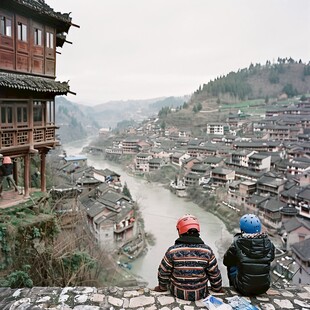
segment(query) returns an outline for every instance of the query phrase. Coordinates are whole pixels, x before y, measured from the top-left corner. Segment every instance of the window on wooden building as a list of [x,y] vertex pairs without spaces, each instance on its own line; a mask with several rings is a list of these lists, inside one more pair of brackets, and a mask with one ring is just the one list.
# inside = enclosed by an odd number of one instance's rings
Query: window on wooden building
[[24,104],[18,104],[16,107],[17,125],[17,127],[28,127],[28,112],[27,105],[26,103]]
[[13,105],[11,104],[3,104],[2,103],[0,112],[1,114],[1,125],[0,123],[1,128],[12,128],[13,126]]
[[49,48],[53,49],[54,47],[54,34],[50,32],[46,32],[46,47]]
[[27,25],[20,22],[18,22],[17,26],[18,40],[22,41],[27,42]]
[[5,16],[0,16],[0,31],[1,35],[6,36],[12,37],[12,20],[9,18]]
[[46,110],[47,124],[50,125],[54,125],[55,123],[55,102],[53,101],[47,101],[46,104]]
[[40,101],[35,101],[33,105],[33,119],[34,125],[39,126],[45,125],[44,124],[45,119],[44,114],[44,107],[42,102]]
[[41,46],[42,44],[42,30],[36,28],[35,30],[34,28],[34,44],[37,45]]

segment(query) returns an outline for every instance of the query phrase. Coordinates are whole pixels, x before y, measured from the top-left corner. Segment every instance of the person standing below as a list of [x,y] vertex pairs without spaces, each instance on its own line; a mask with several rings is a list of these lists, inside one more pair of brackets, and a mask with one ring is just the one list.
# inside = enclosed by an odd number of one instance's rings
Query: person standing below
[[169,290],[175,296],[181,299],[193,301],[202,299],[209,295],[208,286],[208,281],[210,282],[211,290],[219,293],[222,289],[222,281],[221,274],[218,268],[217,260],[212,250],[200,237],[200,226],[196,217],[190,214],[186,214],[178,220],[176,226],[179,236],[174,245],[168,248],[158,268],[158,279],[159,285],[154,288],[155,291],[162,292]]
[[270,288],[270,265],[274,258],[275,247],[265,232],[261,232],[261,223],[258,217],[253,214],[244,214],[240,220],[240,228],[241,232],[236,234],[231,245],[224,255],[223,263],[227,267],[227,271],[230,285],[234,287],[238,292],[245,296],[251,296],[265,293]]
[[6,155],[3,159],[3,163],[2,164],[4,171],[4,179],[6,179],[9,185],[12,184],[16,191],[20,194],[22,194],[22,193],[18,188],[13,177],[13,164],[11,158],[7,156]]

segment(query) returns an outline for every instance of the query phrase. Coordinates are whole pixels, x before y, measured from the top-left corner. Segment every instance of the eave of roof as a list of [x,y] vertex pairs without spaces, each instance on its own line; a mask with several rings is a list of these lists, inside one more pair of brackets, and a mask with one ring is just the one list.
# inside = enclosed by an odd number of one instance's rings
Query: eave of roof
[[310,239],[306,239],[302,241],[294,244],[291,247],[292,251],[295,252],[296,255],[300,257],[303,261],[308,262],[310,261],[310,252],[309,248],[310,244]]
[[52,79],[48,78],[30,75],[0,72],[0,88],[4,87],[5,88],[11,88],[15,89],[31,91],[41,93],[52,93],[56,95],[63,95],[68,93],[72,93],[67,82],[58,82]]
[[68,32],[69,29],[72,24],[71,21],[72,20],[68,13],[65,13],[55,12],[50,6],[46,4],[44,0],[11,0],[11,1],[32,11],[36,14],[42,16],[50,18],[55,21],[58,25],[62,25],[60,29],[60,31],[64,31]]

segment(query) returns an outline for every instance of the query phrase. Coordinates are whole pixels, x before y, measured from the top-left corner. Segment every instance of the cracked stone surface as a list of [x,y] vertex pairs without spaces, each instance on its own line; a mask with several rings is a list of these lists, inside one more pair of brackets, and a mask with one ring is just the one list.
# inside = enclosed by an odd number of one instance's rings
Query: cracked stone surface
[[[176,298],[167,292],[163,293],[157,293],[148,288],[144,287],[121,288],[117,287],[106,288],[82,287],[51,288],[49,287],[36,287],[31,289],[27,288],[16,289],[4,288],[0,288],[0,309],[29,310],[97,310],[121,310],[125,309],[140,310],[166,310],[170,309],[177,310],[186,310],[207,309],[201,300],[194,302],[186,301]],[[265,294],[255,297],[248,298],[252,304],[263,310],[290,309],[310,309],[310,287],[309,285],[302,288],[294,287],[279,289],[271,289]],[[232,287],[225,287],[223,293],[215,294],[225,302],[227,302],[226,298],[238,295]]]

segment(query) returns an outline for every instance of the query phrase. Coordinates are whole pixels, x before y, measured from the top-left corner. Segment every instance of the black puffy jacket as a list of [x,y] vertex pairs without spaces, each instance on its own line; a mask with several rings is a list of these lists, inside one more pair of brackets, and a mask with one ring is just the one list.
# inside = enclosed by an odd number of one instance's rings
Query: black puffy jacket
[[9,164],[3,164],[2,166],[5,172],[5,176],[12,175],[13,173],[13,163]]
[[273,244],[265,233],[251,234],[240,233],[235,235],[234,240],[232,244],[225,254],[223,263],[228,267],[235,266],[238,268],[237,275],[233,284],[238,291],[243,295],[248,296],[261,294],[266,292],[270,286],[270,264],[274,258],[274,251],[275,249]]

